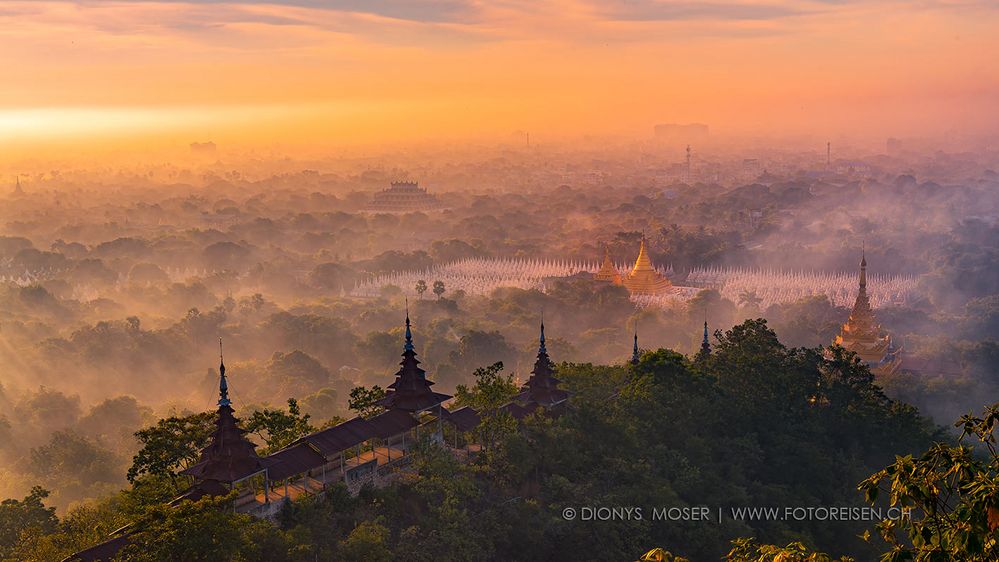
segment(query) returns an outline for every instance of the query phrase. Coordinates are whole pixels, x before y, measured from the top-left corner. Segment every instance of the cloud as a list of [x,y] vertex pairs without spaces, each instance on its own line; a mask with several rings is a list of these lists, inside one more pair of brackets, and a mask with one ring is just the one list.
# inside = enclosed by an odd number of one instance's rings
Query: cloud
[[598,3],[598,12],[608,19],[628,21],[685,21],[696,20],[741,21],[771,20],[814,13],[814,10],[801,5],[785,3],[780,4],[764,2],[717,2],[642,0],[619,0],[615,2]]
[[[463,0],[132,0],[130,4],[178,4],[224,6],[280,6],[318,10],[376,15],[382,17],[428,23],[457,23],[467,21],[476,13],[475,3]],[[83,3],[92,5],[103,4],[120,4],[122,3],[102,0],[90,0]]]

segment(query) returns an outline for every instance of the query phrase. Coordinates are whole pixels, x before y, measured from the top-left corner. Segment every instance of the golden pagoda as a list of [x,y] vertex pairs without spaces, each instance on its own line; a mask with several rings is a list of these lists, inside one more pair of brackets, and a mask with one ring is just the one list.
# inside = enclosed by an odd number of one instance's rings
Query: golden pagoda
[[646,244],[643,236],[638,257],[633,268],[621,282],[631,293],[654,295],[668,292],[672,287],[671,282],[655,269],[646,251]]
[[862,256],[859,283],[859,291],[854,306],[847,322],[842,328],[834,343],[857,354],[870,368],[875,375],[889,375],[898,372],[901,366],[901,349],[894,347],[890,335],[886,333],[876,321],[866,290],[866,256]]
[[603,262],[598,272],[595,274],[594,279],[598,281],[609,282],[618,285],[622,284],[622,277],[616,267],[612,262],[609,253],[609,249],[605,246]]

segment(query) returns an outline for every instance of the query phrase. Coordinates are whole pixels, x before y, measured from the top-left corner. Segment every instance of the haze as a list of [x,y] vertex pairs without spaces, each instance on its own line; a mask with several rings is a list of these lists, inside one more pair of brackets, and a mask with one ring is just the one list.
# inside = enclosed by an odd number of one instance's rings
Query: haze
[[743,135],[814,134],[880,142],[892,135],[977,135],[995,130],[999,117],[999,80],[992,60],[999,49],[999,13],[994,2],[973,0],[847,1],[593,2],[352,1],[218,2],[98,2],[5,2],[0,14],[0,67],[5,68],[5,85],[0,94],[0,144],[8,153],[45,147],[134,146],[139,139],[168,143],[210,138],[230,146],[325,142],[341,144],[506,136],[515,130],[531,131],[538,140],[582,134],[647,134],[656,122],[700,122],[712,124],[712,133]]

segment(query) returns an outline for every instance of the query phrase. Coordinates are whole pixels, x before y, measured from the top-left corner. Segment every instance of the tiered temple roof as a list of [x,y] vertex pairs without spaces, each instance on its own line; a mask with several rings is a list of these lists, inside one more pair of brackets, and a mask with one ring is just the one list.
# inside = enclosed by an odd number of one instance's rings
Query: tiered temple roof
[[418,186],[418,182],[401,181],[392,182],[390,188],[375,194],[369,206],[369,210],[377,212],[403,212],[436,210],[440,208],[440,201],[435,195],[431,194],[425,189]]
[[646,241],[643,235],[638,257],[633,268],[621,282],[632,294],[639,294],[656,295],[668,292],[672,287],[672,283],[654,268],[646,250]]
[[220,397],[218,403],[218,416],[215,430],[208,445],[202,449],[199,462],[180,472],[195,478],[196,483],[210,481],[229,485],[265,471],[267,464],[265,460],[257,456],[254,444],[245,437],[245,431],[238,426],[229,397],[224,362],[220,362]]
[[557,387],[561,381],[554,377],[554,365],[548,355],[546,347],[544,325],[543,320],[540,329],[540,335],[538,355],[531,376],[523,387],[521,392],[515,399],[530,411],[538,406],[549,408],[566,401],[570,393]]
[[450,395],[433,392],[430,387],[435,383],[426,378],[426,372],[418,366],[421,362],[417,359],[412,339],[411,326],[409,316],[407,311],[406,319],[405,342],[403,356],[395,381],[389,385],[385,398],[378,401],[379,405],[387,409],[396,409],[414,413],[435,407],[450,399]]
[[608,282],[620,285],[622,282],[622,278],[617,268],[613,263],[610,257],[609,248],[605,247],[604,258],[599,270],[594,276],[594,279],[598,281]]
[[901,349],[894,346],[890,335],[885,332],[877,322],[867,294],[866,256],[864,255],[860,264],[859,291],[848,321],[843,326],[834,343],[857,354],[871,369],[877,375],[895,374],[901,367]]

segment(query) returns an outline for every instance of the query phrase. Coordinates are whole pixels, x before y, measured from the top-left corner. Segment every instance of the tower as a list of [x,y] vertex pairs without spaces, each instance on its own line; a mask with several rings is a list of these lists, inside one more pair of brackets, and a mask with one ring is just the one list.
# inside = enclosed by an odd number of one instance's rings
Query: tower
[[612,261],[609,254],[609,248],[605,245],[603,261],[599,270],[594,276],[594,279],[598,281],[608,282],[619,285],[622,283],[621,275]]
[[839,335],[835,338],[834,343],[854,353],[869,366],[875,375],[889,375],[898,372],[901,367],[901,348],[894,346],[890,335],[885,332],[877,322],[867,293],[866,252],[862,251],[858,281],[858,293],[848,320],[842,327]]
[[826,165],[828,169],[831,165],[831,142],[827,142],[827,161]]
[[516,397],[529,411],[538,407],[549,408],[556,406],[566,401],[569,396],[568,392],[559,388],[560,381],[554,377],[554,365],[547,353],[544,322],[542,318],[540,326],[540,332],[538,353],[531,376],[522,388],[522,392]]
[[415,414],[438,407],[452,396],[435,392],[430,388],[436,383],[426,378],[426,373],[420,366],[413,341],[410,319],[407,308],[405,323],[405,333],[403,357],[394,382],[388,386],[386,396],[377,402],[380,406],[390,410],[401,410]]
[[656,295],[669,291],[672,285],[668,279],[656,270],[651,261],[646,250],[646,240],[643,234],[638,257],[632,269],[621,282],[631,293]]
[[632,352],[631,363],[633,365],[637,365],[640,361],[640,354],[638,344],[637,327],[634,335],[633,354]]
[[225,495],[227,491],[240,482],[261,474],[266,478],[267,461],[257,455],[255,446],[245,436],[245,430],[239,427],[229,396],[229,391],[221,349],[222,343],[220,338],[219,394],[216,426],[208,445],[201,450],[199,462],[180,472],[195,479],[195,485],[189,493],[216,495]]
[[688,144],[686,147],[686,163],[685,167],[686,177],[687,182],[689,183],[691,179],[691,146]]

